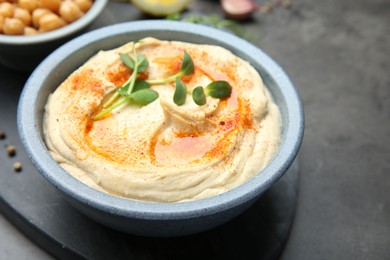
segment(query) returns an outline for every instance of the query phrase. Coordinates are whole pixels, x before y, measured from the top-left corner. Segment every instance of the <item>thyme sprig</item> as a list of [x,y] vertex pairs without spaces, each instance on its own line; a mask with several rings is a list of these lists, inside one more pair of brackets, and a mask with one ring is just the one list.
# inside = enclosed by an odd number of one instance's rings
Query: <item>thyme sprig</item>
[[[194,72],[194,64],[192,58],[186,51],[184,52],[181,67],[179,72],[166,78],[160,79],[143,80],[139,79],[139,73],[147,70],[149,66],[149,63],[145,55],[136,53],[135,43],[133,43],[133,55],[134,59],[127,54],[121,53],[119,55],[123,63],[129,68],[133,70],[132,74],[126,82],[112,91],[108,92],[99,105],[100,111],[92,118],[95,120],[99,120],[107,116],[111,111],[128,102],[140,105],[147,105],[158,99],[159,96],[158,92],[150,88],[153,85],[165,84],[175,81],[175,89],[173,98],[173,102],[179,106],[185,103],[188,91],[186,85],[181,81],[181,77],[189,75]],[[206,104],[206,95],[221,99],[229,97],[231,93],[231,86],[225,81],[214,81],[204,88],[200,86],[193,89],[192,94],[194,102],[200,106]]]

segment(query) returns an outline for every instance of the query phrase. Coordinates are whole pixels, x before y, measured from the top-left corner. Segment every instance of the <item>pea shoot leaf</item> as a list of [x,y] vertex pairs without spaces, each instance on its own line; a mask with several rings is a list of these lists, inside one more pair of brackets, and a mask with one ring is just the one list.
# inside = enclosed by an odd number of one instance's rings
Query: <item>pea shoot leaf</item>
[[144,80],[136,80],[133,88],[133,93],[143,89],[149,88],[151,86]]
[[148,68],[149,64],[149,63],[146,57],[142,54],[138,54],[137,56],[137,60],[138,72],[142,72],[146,70]]
[[174,103],[179,106],[184,104],[186,100],[187,93],[187,89],[184,83],[178,78],[176,78],[176,86],[173,98]]
[[192,92],[192,97],[195,103],[200,106],[205,105],[207,101],[205,93],[204,88],[200,86],[199,86],[195,88],[194,88]]
[[135,103],[141,105],[146,105],[156,100],[159,96],[158,92],[155,91],[155,90],[148,88],[144,89],[142,89],[132,93],[130,96],[131,100]]
[[221,99],[229,97],[231,94],[232,88],[228,82],[219,80],[221,81],[215,81],[210,83],[205,89],[206,94],[212,97]]
[[129,68],[133,70],[134,70],[135,64],[134,60],[128,55],[123,53],[120,53],[119,55],[123,63]]

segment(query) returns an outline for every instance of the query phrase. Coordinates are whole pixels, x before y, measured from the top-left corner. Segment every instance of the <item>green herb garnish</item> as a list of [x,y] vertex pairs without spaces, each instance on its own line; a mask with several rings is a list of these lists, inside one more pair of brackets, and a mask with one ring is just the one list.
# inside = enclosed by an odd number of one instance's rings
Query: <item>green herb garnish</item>
[[201,86],[195,87],[192,93],[192,96],[195,103],[200,106],[205,105],[207,101],[206,99],[206,95],[203,87]]
[[155,91],[155,90],[148,88],[147,89],[143,89],[135,92],[130,95],[131,100],[140,105],[146,105],[156,100],[159,96],[158,92]]
[[206,95],[208,95],[215,98],[221,99],[229,97],[231,94],[231,89],[232,91],[230,84],[225,81],[215,81],[213,82],[212,82],[204,88],[201,86],[195,87],[192,93],[192,95],[193,99],[196,104],[200,106],[205,105],[207,101],[206,99]]
[[187,93],[187,89],[184,83],[178,78],[176,78],[176,86],[173,98],[174,103],[179,106],[184,104],[186,99]]
[[194,66],[193,61],[190,55],[185,51],[184,54],[183,59],[180,70],[179,72],[171,76],[164,79],[150,80],[147,81],[148,83],[152,85],[163,84],[174,81],[178,78],[191,74],[194,70]]
[[207,15],[193,15],[183,16],[179,13],[176,13],[166,17],[166,19],[187,22],[189,23],[200,24],[212,27],[223,30],[228,31],[240,37],[248,39],[250,37],[245,32],[241,24],[234,20],[220,18],[217,14]]
[[[188,91],[186,85],[182,82],[180,78],[191,74],[194,70],[194,64],[192,58],[186,51],[184,52],[181,67],[179,72],[164,79],[142,80],[138,79],[139,73],[147,70],[149,66],[149,63],[146,57],[142,54],[137,54],[134,42],[133,51],[133,55],[134,59],[127,54],[121,53],[119,55],[123,63],[129,68],[133,70],[132,74],[127,81],[116,89],[110,92],[103,98],[99,107],[101,110],[92,118],[95,120],[99,120],[108,115],[111,111],[128,102],[131,103],[141,105],[147,105],[156,100],[159,96],[158,92],[150,88],[151,85],[165,84],[175,81],[175,89],[173,99],[174,103],[179,106],[185,103]],[[201,106],[207,103],[206,95],[221,99],[229,97],[231,93],[231,86],[225,81],[214,81],[204,88],[201,86],[195,88],[192,92],[192,96],[195,103]]]
[[213,81],[215,82],[211,82],[205,89],[206,94],[212,97],[221,99],[229,97],[231,93],[231,87],[229,83],[225,81]]
[[[133,43],[133,55],[136,59],[134,61],[129,55],[121,53],[119,55],[123,63],[129,68],[133,70],[132,74],[126,82],[118,88],[117,92],[114,93],[107,101],[102,104],[102,109],[99,113],[94,116],[93,120],[98,120],[102,118],[109,113],[114,109],[122,105],[127,102],[132,101],[137,104],[145,105],[152,102],[158,98],[158,93],[152,89],[148,89],[149,85],[146,81],[137,80],[139,73],[144,71],[149,67],[149,63],[146,57],[142,54],[137,54],[136,52],[135,43]],[[142,92],[137,94],[140,90]],[[146,88],[149,91],[145,91]]]

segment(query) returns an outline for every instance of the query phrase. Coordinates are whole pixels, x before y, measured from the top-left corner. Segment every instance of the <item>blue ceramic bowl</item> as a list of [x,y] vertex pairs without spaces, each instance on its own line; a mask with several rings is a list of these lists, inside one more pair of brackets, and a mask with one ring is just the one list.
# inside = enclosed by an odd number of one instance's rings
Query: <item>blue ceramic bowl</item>
[[[241,213],[251,205],[273,184],[284,174],[295,159],[303,137],[304,117],[300,99],[296,90],[284,72],[272,59],[259,49],[246,41],[228,33],[205,26],[179,22],[157,20],[123,23],[96,30],[74,39],[58,49],[43,61],[31,75],[24,88],[18,105],[18,128],[22,142],[33,163],[41,174],[64,194],[70,203],[90,218],[115,229],[138,235],[153,236],[175,236],[196,233],[215,227],[228,221]],[[80,182],[62,169],[51,157],[45,144],[42,132],[42,116],[47,98],[72,72],[100,50],[112,49],[130,41],[141,39],[150,36],[165,40],[175,40],[203,44],[212,44],[222,46],[250,63],[257,69],[281,110],[282,118],[282,141],[279,150],[270,164],[258,174],[243,185],[220,195],[200,200],[177,203],[159,203],[135,201],[112,196],[93,189]]]
[[0,62],[3,66],[20,71],[31,72],[47,55],[66,42],[83,32],[102,12],[108,1],[109,0],[95,0],[93,5],[89,11],[79,19],[68,25],[50,32],[29,36],[12,36],[0,34]]

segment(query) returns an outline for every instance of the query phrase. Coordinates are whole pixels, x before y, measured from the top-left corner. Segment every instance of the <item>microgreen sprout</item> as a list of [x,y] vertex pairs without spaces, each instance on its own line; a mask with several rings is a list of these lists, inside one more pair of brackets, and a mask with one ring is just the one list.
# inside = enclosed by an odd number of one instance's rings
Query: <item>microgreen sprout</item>
[[222,99],[229,97],[231,95],[231,91],[232,89],[229,83],[225,81],[219,80],[220,81],[215,81],[210,83],[209,85],[205,87],[205,90],[206,94],[210,96],[215,98]]
[[173,99],[174,103],[179,106],[184,104],[186,99],[187,93],[187,89],[185,84],[178,78],[176,78],[176,85],[174,94]]
[[[107,116],[111,111],[128,102],[140,105],[147,105],[156,100],[159,96],[158,92],[150,88],[151,85],[156,85],[169,83],[175,81],[175,89],[173,99],[174,103],[179,106],[185,103],[188,91],[186,86],[180,78],[191,74],[194,70],[194,64],[192,58],[186,51],[184,52],[181,67],[179,72],[173,75],[163,79],[144,80],[138,79],[139,73],[147,70],[149,66],[149,63],[145,55],[136,53],[135,43],[133,43],[133,55],[134,59],[127,54],[121,53],[119,55],[123,63],[129,68],[133,70],[132,74],[126,82],[120,86],[106,94],[98,108],[100,111],[92,118],[95,120],[99,120]],[[231,86],[225,81],[214,81],[204,88],[202,86],[196,87],[192,92],[193,101],[200,106],[207,103],[206,95],[221,99],[229,97],[231,93]]]
[[192,93],[192,97],[195,103],[200,106],[205,105],[207,101],[206,99],[206,95],[203,87],[201,86],[195,87]]
[[229,97],[231,94],[231,87],[229,83],[225,81],[215,81],[213,82],[212,82],[204,88],[201,86],[199,86],[193,89],[192,94],[193,99],[196,104],[200,106],[205,105],[207,101],[206,98],[207,95],[216,98],[221,99]]
[[182,62],[181,67],[179,72],[171,76],[164,79],[148,80],[147,81],[148,83],[152,85],[163,84],[175,81],[176,79],[177,78],[178,78],[189,75],[194,72],[194,64],[192,59],[190,55],[185,51],[184,53]]

